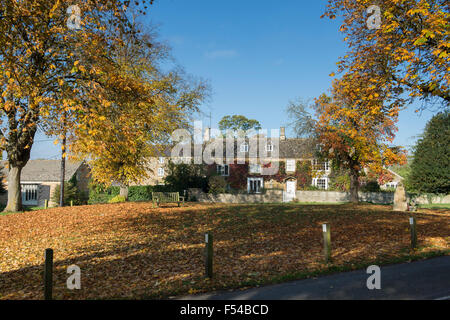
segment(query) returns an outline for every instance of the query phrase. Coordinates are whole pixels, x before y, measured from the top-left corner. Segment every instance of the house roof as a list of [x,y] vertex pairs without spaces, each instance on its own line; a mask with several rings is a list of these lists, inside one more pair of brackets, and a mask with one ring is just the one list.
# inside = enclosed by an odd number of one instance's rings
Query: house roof
[[[29,160],[25,167],[22,170],[21,177],[21,181],[28,182],[60,182],[61,166],[61,160]],[[84,161],[71,162],[73,161],[66,161],[65,170],[65,174],[66,180],[69,180],[76,172],[83,162]],[[7,161],[0,161],[3,167],[3,171],[6,177],[8,174]]]
[[[314,158],[315,148],[315,144],[312,139],[296,138],[290,138],[283,140],[278,140],[279,142],[278,157],[282,159],[288,158],[303,159],[310,159]],[[182,148],[177,156],[184,157],[194,157],[194,148],[201,146],[203,152],[209,144],[211,149],[215,140],[214,139],[209,142],[205,143],[202,145],[197,145],[191,144],[191,155],[187,155],[183,154],[183,150]],[[240,152],[240,145],[243,141],[238,143],[236,139],[232,146],[233,150],[229,153],[233,153],[235,158],[240,158],[245,156],[249,157],[249,153],[244,153]],[[164,152],[165,156],[171,157],[171,148],[167,147]],[[226,143],[224,140],[223,147],[223,158],[226,158]],[[275,155],[271,152],[267,152],[268,158]],[[251,146],[251,142],[246,138],[245,142]],[[267,141],[268,145],[272,140],[268,137]],[[260,154],[264,155],[265,150]],[[215,156],[214,151],[212,156]]]

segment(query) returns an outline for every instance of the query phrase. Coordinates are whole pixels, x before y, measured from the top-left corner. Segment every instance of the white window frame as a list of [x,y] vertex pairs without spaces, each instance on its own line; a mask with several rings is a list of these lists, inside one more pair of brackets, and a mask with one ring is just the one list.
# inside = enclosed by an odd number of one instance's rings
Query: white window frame
[[165,162],[165,158],[163,157],[159,157],[158,161],[160,164],[164,164]]
[[158,168],[158,177],[163,177],[165,173],[165,172],[164,168],[160,168],[162,167]]
[[[314,186],[322,190],[328,190],[328,178],[324,177],[320,177],[322,178],[313,178],[313,186]],[[321,188],[319,185],[319,180],[324,180],[324,188]]]
[[229,176],[230,170],[228,163],[223,165],[217,165],[216,169],[218,174],[221,176]]
[[295,159],[287,159],[286,162],[286,172],[295,172],[296,170],[296,163]]
[[272,152],[273,150],[273,144],[269,144],[271,143],[267,144],[266,145],[266,151],[268,152]]
[[[313,159],[313,169],[316,171],[326,171],[326,172],[330,171],[329,161],[328,160],[322,161],[317,160],[319,159]],[[321,169],[316,169],[319,167]]]
[[248,177],[247,180],[247,192],[250,193],[251,193],[251,184],[254,183],[260,182],[259,191],[255,192],[253,192],[257,194],[261,193],[261,189],[265,188],[264,187],[264,179],[260,177],[256,178]]
[[248,143],[245,142],[241,144],[240,147],[240,152],[247,152],[249,151],[249,147]]

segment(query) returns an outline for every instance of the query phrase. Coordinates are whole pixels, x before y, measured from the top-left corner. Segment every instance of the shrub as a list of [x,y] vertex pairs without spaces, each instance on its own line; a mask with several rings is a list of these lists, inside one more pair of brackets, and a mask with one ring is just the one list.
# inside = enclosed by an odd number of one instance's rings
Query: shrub
[[361,187],[361,191],[364,192],[379,192],[381,191],[380,186],[377,181],[370,181]]
[[[71,181],[69,182],[65,182],[64,185],[64,204],[66,205],[70,203],[72,200],[74,205],[81,205],[86,203],[87,201],[87,195],[79,190],[75,184]],[[56,188],[51,200],[56,203],[59,204],[60,200],[60,187],[59,184]]]
[[209,193],[216,194],[225,193],[227,188],[227,183],[225,179],[221,176],[213,176],[211,177],[210,177],[208,185],[209,185]]
[[121,203],[126,201],[125,197],[123,196],[118,195],[114,197],[109,200],[108,203]]

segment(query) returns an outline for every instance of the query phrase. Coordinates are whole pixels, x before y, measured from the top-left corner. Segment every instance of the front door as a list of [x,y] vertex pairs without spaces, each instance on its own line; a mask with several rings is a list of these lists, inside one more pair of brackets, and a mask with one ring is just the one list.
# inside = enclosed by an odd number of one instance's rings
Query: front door
[[286,190],[284,198],[285,202],[288,202],[293,200],[296,196],[296,184],[297,184],[296,180],[289,180],[291,181],[286,181]]

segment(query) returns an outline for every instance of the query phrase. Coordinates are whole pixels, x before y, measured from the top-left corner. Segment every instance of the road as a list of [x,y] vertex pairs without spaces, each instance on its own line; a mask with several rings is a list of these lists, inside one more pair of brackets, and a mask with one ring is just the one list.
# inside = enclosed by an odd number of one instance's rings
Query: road
[[185,296],[178,299],[185,300],[305,300],[311,299],[318,300],[327,299],[334,300],[349,299],[353,300],[384,299],[396,300],[401,299],[427,299],[450,300],[450,256],[436,258],[409,263],[405,263],[381,267],[381,289],[368,290],[366,283],[368,278],[371,274],[367,274],[365,270],[360,270],[324,276],[313,279],[308,279],[273,285],[266,286],[240,291],[217,292],[198,295]]

